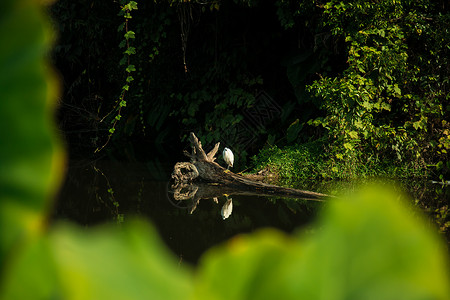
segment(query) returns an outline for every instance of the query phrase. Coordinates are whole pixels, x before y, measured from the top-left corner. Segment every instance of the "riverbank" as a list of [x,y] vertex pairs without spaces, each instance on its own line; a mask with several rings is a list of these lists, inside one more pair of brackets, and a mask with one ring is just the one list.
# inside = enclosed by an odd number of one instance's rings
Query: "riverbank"
[[432,178],[434,174],[432,168],[427,168],[425,164],[420,164],[416,162],[412,162],[381,158],[374,155],[370,156],[358,154],[351,154],[333,153],[324,146],[322,142],[318,141],[299,145],[282,147],[282,148],[275,146],[261,150],[259,154],[253,157],[254,173],[264,173],[285,182],[303,180],[350,180],[364,178],[382,177],[385,178],[414,178],[419,179]]
[[448,211],[448,205],[450,198],[450,186],[444,182],[430,180],[435,174],[428,168],[413,163],[368,159],[364,161],[357,157],[345,160],[339,158],[324,150],[320,143],[315,143],[280,148],[275,146],[261,150],[259,154],[253,158],[254,166],[254,173],[259,175],[264,180],[268,182],[295,188],[301,188],[323,193],[336,195],[354,190],[362,184],[381,179],[388,184],[394,185],[410,199],[411,204],[429,216],[430,226],[434,226],[446,239],[450,246],[450,215]]

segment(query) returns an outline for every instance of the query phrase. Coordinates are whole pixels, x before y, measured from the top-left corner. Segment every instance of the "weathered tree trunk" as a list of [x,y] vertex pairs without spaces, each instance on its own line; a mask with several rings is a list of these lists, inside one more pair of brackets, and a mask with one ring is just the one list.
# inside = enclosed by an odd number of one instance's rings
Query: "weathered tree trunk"
[[213,184],[215,188],[221,188],[223,193],[232,194],[242,194],[247,193],[251,194],[270,195],[310,199],[322,199],[329,196],[324,194],[308,191],[282,187],[248,179],[242,175],[234,173],[224,168],[215,162],[215,156],[219,148],[219,141],[207,155],[202,147],[201,143],[192,131],[189,138],[193,149],[191,154],[185,151],[185,155],[190,158],[190,162],[178,162],[175,166],[172,174],[172,178],[175,182],[175,186],[180,185],[186,186],[186,184],[199,180]]

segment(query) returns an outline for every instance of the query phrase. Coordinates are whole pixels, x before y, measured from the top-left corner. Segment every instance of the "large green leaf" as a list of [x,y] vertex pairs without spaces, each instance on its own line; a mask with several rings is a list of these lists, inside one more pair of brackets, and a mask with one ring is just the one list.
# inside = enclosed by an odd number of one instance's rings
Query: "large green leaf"
[[195,299],[285,299],[283,292],[278,295],[275,293],[277,286],[273,280],[282,274],[282,268],[289,252],[294,250],[298,250],[298,245],[294,241],[278,231],[272,229],[268,229],[248,236],[237,236],[224,245],[210,250],[208,254],[202,258],[200,269],[196,282]]
[[45,226],[45,214],[62,176],[62,149],[55,139],[51,121],[51,116],[56,98],[58,86],[44,59],[44,55],[48,49],[52,35],[44,18],[33,1],[24,1],[8,0],[2,2],[2,12],[0,16],[0,152],[0,266],[13,261],[13,257],[27,241],[29,237],[39,235]]
[[15,299],[19,300],[24,299],[61,299],[62,295],[56,272],[56,268],[48,240],[44,238],[38,238],[27,242],[25,246],[21,247],[14,258],[14,263],[10,263],[8,267],[2,269],[3,275],[1,283],[0,295],[0,299]]
[[186,299],[191,293],[192,286],[191,281],[192,276],[186,266],[178,266],[176,261],[162,243],[154,229],[143,221],[132,221],[119,228],[111,224],[88,229],[84,229],[71,224],[56,224],[49,234],[31,242],[19,254],[13,268],[8,268],[3,280],[3,288],[0,294],[0,299],[120,299]]
[[447,258],[443,247],[435,232],[427,228],[420,215],[404,204],[398,195],[379,187],[365,190],[349,199],[332,203],[321,219],[319,226],[323,229],[315,236],[301,239],[306,249],[302,258],[291,265],[292,270],[288,277],[292,280],[288,287],[292,295],[311,295],[310,299],[448,299],[449,291],[449,279]]
[[189,272],[184,266],[179,266],[168,250],[162,244],[155,231],[144,222],[133,221],[120,228],[104,225],[94,229],[84,230],[68,224],[57,226],[50,236],[51,244],[56,262],[58,277],[62,284],[64,299],[183,299],[190,294],[191,286]]
[[185,267],[179,268],[152,228],[140,222],[132,222],[119,228],[110,225],[95,229],[83,230],[73,225],[55,224],[49,230],[47,216],[54,195],[62,179],[63,151],[55,136],[52,121],[52,113],[58,90],[58,84],[44,60],[51,38],[51,32],[48,28],[46,20],[35,1],[25,1],[10,0],[2,3],[0,17],[0,117],[0,299],[180,299],[190,294],[189,274]]
[[195,293],[197,298],[212,299],[449,299],[449,278],[447,257],[441,242],[434,232],[427,228],[421,217],[401,202],[396,194],[379,189],[372,189],[344,200],[333,200],[317,224],[315,233],[302,234],[300,238],[290,238],[271,231],[263,231],[256,235],[237,237],[225,245],[210,251],[204,258],[201,265]]
[[51,120],[52,107],[57,95],[57,85],[43,58],[48,49],[51,36],[45,21],[34,1],[3,0],[0,15],[0,137],[0,299],[183,299],[192,297],[198,299],[447,299],[450,293],[448,267],[444,249],[436,235],[428,229],[416,213],[401,203],[397,195],[377,189],[365,192],[345,200],[333,200],[316,225],[315,232],[295,237],[285,235],[275,230],[266,230],[253,235],[236,237],[225,245],[212,250],[203,258],[195,278],[185,266],[178,266],[153,229],[144,222],[134,221],[119,227],[110,224],[96,228],[84,229],[68,224],[55,224],[49,229],[46,223],[48,207],[62,177],[62,150],[54,136]]

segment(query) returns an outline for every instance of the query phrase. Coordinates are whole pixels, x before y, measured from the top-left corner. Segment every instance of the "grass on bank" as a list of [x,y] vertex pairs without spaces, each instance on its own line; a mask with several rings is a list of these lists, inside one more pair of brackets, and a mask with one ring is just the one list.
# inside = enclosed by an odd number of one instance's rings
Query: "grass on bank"
[[263,170],[271,174],[275,174],[278,180],[288,182],[293,181],[319,179],[339,179],[346,180],[377,177],[392,178],[425,178],[430,176],[430,170],[423,165],[414,162],[400,161],[393,158],[383,158],[372,155],[370,156],[360,153],[341,153],[332,152],[323,141],[315,141],[310,143],[281,147],[273,146],[269,148],[262,149],[259,154],[252,158],[255,172]]
[[393,159],[376,159],[372,157],[363,160],[361,155],[348,156],[344,159],[338,159],[339,155],[334,154],[320,140],[310,143],[292,146],[287,146],[282,148],[275,146],[261,150],[259,154],[252,158],[255,166],[254,171],[266,175],[269,181],[286,186],[302,189],[306,189],[333,195],[348,191],[356,191],[360,184],[370,182],[374,179],[380,179],[384,182],[396,183],[399,192],[407,192],[414,199],[411,204],[418,207],[428,215],[440,233],[444,236],[448,235],[450,224],[448,208],[448,196],[449,190],[445,188],[445,184],[431,184],[429,179],[434,176],[435,168],[412,162],[401,161]]

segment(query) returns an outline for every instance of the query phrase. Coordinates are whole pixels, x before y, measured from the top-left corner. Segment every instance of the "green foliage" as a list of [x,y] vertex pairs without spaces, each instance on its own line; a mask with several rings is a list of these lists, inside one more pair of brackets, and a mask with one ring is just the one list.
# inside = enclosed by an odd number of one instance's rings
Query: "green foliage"
[[61,224],[53,229],[48,238],[56,268],[57,275],[60,281],[63,298],[74,299],[121,299],[125,298],[142,299],[182,299],[191,293],[191,275],[187,268],[178,268],[175,260],[159,239],[155,230],[143,222],[126,222],[120,229],[109,226],[100,227],[86,231],[68,224]]
[[[323,6],[322,24],[334,34],[345,38],[348,51],[347,68],[341,75],[322,77],[309,86],[308,90],[322,101],[321,107],[326,113],[325,117],[310,120],[308,124],[325,127],[332,142],[329,149],[340,159],[349,159],[355,155],[364,161],[369,157],[380,159],[396,160],[402,164],[406,161],[414,162],[414,168],[424,168],[427,163],[446,160],[445,155],[428,146],[438,140],[445,139],[446,123],[441,123],[449,116],[444,104],[448,99],[443,91],[448,84],[441,71],[433,62],[437,61],[446,62],[448,34],[439,34],[434,31],[442,26],[445,18],[433,11],[433,6],[421,1],[412,4],[406,1],[394,1],[388,0],[376,4],[365,1],[349,3],[330,1]],[[426,50],[415,43],[425,43]],[[445,145],[441,144],[440,148],[445,149]]]
[[[394,200],[399,196],[376,189],[363,191],[350,199],[336,201],[330,204],[316,225],[320,230],[313,233],[301,233],[295,238],[286,236],[274,230],[265,230],[252,235],[236,237],[224,246],[213,249],[202,260],[195,292],[196,298],[217,299],[350,299],[424,299],[428,297],[445,300],[448,296],[448,272],[444,253],[436,250],[436,236],[429,235],[426,229],[418,225],[418,221],[405,211],[405,206]],[[413,235],[407,228],[415,228]]]
[[[53,125],[50,121],[52,117],[58,88],[56,78],[43,58],[54,36],[45,18],[36,8],[36,1],[3,1],[0,16],[0,42],[2,46],[0,52],[0,131],[0,163],[2,167],[0,171],[0,263],[1,272],[0,298],[6,299],[7,287],[15,286],[17,293],[21,285],[15,276],[18,273],[22,273],[25,284],[21,288],[37,298],[48,292],[53,282],[51,276],[46,280],[41,280],[40,270],[46,273],[51,267],[33,259],[37,256],[46,259],[45,243],[37,241],[44,231],[50,200],[55,194],[63,175],[63,157],[61,145],[54,140]],[[18,272],[18,268],[28,268],[28,261],[37,267],[27,272]],[[32,278],[36,278],[36,287],[32,283]],[[12,280],[11,285],[7,281]]]
[[[121,117],[121,112],[123,107],[126,107],[127,102],[125,97],[130,88],[130,84],[134,79],[131,73],[136,71],[135,65],[131,64],[131,56],[136,54],[136,48],[131,45],[131,40],[135,40],[135,32],[130,30],[129,29],[129,21],[132,17],[131,12],[138,9],[136,1],[130,1],[122,6],[119,15],[123,16],[124,20],[122,24],[118,28],[118,32],[124,31],[123,40],[119,44],[119,48],[126,48],[123,53],[124,55],[118,64],[122,65],[126,65],[125,72],[127,73],[125,83],[122,87],[122,90],[119,98],[116,102],[115,106],[106,116],[102,118],[101,122],[111,114],[114,112],[116,113],[115,117],[111,121],[112,124],[108,131],[109,133],[107,140],[104,144],[96,149],[95,152],[101,151],[109,142],[116,130],[116,126]],[[127,1],[121,1],[125,3]]]
[[45,226],[45,215],[41,209],[49,207],[49,200],[55,193],[62,176],[63,155],[59,143],[54,142],[52,118],[58,88],[56,77],[42,57],[49,51],[49,45],[54,36],[43,16],[37,10],[33,1],[7,1],[2,4],[0,35],[0,99],[0,158],[0,228],[0,266],[4,269],[14,263],[16,254],[21,251],[20,247],[41,233]]
[[286,136],[288,143],[290,143],[296,140],[303,126],[299,121],[299,119],[297,119],[288,127]]
[[[208,143],[219,141],[227,134],[227,130],[234,126],[239,124],[243,119],[242,112],[251,107],[255,104],[255,95],[249,91],[262,83],[260,78],[248,78],[241,75],[236,82],[230,82],[228,87],[222,88],[206,79],[208,74],[205,79],[205,88],[197,91],[187,92],[185,95],[179,94],[171,96],[181,104],[180,109],[173,115],[180,116],[184,116],[181,123],[186,126],[198,126],[203,123],[204,128],[198,130],[198,135]],[[206,106],[208,110],[201,109]],[[215,76],[211,73],[210,76]]]
[[[264,169],[275,175],[281,183],[289,185],[295,184],[302,180],[344,179],[369,178],[379,177],[398,178],[412,178],[410,177],[422,178],[428,175],[421,169],[415,169],[414,163],[407,161],[400,165],[393,164],[389,161],[380,160],[375,156],[361,158],[363,157],[355,151],[346,154],[345,159],[343,154],[334,152],[327,143],[326,138],[312,142],[280,148],[276,146],[263,149],[257,155],[253,157],[253,164],[256,171]],[[351,149],[352,145],[345,145],[347,151]]]
[[[9,15],[0,15],[0,23],[15,25],[0,29],[0,41],[9,46],[0,52],[0,74],[9,74],[0,78],[0,95],[11,101],[3,101],[0,110],[2,123],[0,139],[9,143],[2,144],[0,158],[2,167],[0,196],[2,231],[0,236],[1,262],[0,299],[125,299],[324,299],[447,299],[450,293],[448,267],[445,250],[435,233],[426,228],[423,221],[400,201],[402,197],[377,187],[343,199],[330,199],[328,207],[315,225],[316,231],[289,237],[275,230],[265,230],[252,235],[236,237],[224,245],[214,248],[205,255],[195,273],[185,265],[179,265],[162,243],[154,229],[143,221],[128,221],[120,226],[106,225],[88,229],[57,221],[49,226],[44,219],[49,211],[49,202],[62,179],[62,154],[51,124],[51,107],[57,98],[57,84],[45,65],[43,58],[48,47],[49,31],[35,1],[11,1],[5,4]],[[114,193],[111,187],[108,192],[112,197]]]
[[190,293],[189,270],[178,270],[176,263],[161,244],[154,230],[142,222],[131,222],[120,228],[106,226],[89,231],[66,224],[58,224],[49,229],[47,215],[50,211],[49,205],[63,177],[63,156],[61,147],[56,139],[52,122],[53,108],[58,95],[58,85],[43,58],[48,51],[51,32],[35,1],[13,1],[3,3],[9,14],[0,14],[0,22],[8,25],[0,28],[0,40],[4,46],[0,53],[0,74],[10,74],[0,77],[0,95],[9,101],[1,101],[2,127],[0,137],[5,143],[0,147],[2,167],[0,197],[1,212],[0,264],[1,268],[0,299],[46,299],[53,298],[76,299],[105,299],[142,298],[179,299]]
[[325,162],[323,148],[321,144],[317,142],[306,144],[300,146],[288,147],[281,149],[275,146],[270,148],[263,149],[258,155],[253,157],[253,161],[256,170],[264,168],[268,169],[271,173],[279,174],[281,180],[288,182],[307,179],[318,178],[328,178],[330,174],[326,173],[328,169],[325,167],[324,162]]
[[106,175],[98,168],[94,166],[94,170],[104,178],[106,182],[107,188],[108,197],[108,201],[104,201],[101,196],[96,189],[96,197],[98,201],[105,203],[106,206],[111,207],[111,213],[113,217],[113,218],[118,224],[123,223],[124,219],[124,214],[120,213],[119,212],[119,208],[120,204],[119,203],[116,199],[114,195],[114,190],[111,185]]
[[[242,146],[233,129],[245,123],[245,107],[252,107],[257,92],[266,91],[283,109],[281,120],[254,130],[242,139],[255,140],[253,149],[239,149],[253,153],[267,141],[290,145],[328,137],[330,159],[345,161],[356,159],[363,165],[369,158],[394,164],[400,169],[405,162],[410,162],[414,172],[428,167],[428,172],[445,175],[450,166],[447,158],[449,142],[448,78],[449,15],[443,2],[389,0],[377,1],[304,1],[282,0],[271,3],[260,1],[143,1],[122,1],[118,18],[114,9],[119,9],[102,1],[87,1],[77,2],[61,0],[52,8],[61,32],[60,44],[55,52],[58,62],[65,61],[62,72],[69,83],[63,101],[68,107],[61,115],[66,118],[67,112],[77,109],[91,127],[80,132],[94,132],[90,138],[79,137],[84,145],[89,139],[95,143],[112,137],[116,145],[130,137],[149,140],[161,143],[173,137],[186,138],[186,133],[194,131],[208,143],[222,140]],[[77,123],[82,117],[78,116],[67,123]],[[224,131],[229,137],[223,138]]]

